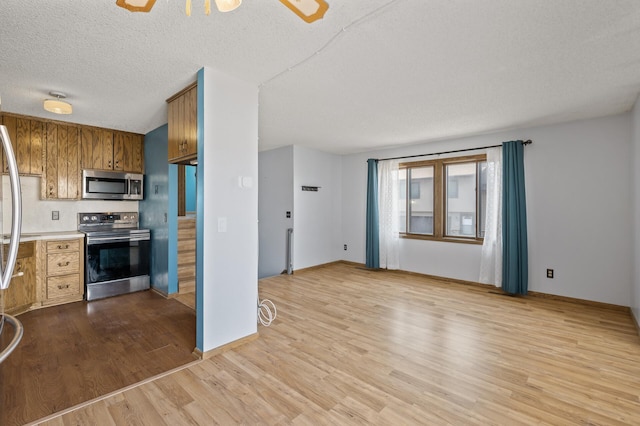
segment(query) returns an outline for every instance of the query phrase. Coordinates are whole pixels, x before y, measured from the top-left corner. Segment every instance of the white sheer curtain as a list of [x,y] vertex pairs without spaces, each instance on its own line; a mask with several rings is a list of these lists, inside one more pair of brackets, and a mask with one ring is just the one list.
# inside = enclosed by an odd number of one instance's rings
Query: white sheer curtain
[[399,210],[398,205],[399,199],[398,176],[398,160],[386,160],[378,163],[379,214],[379,254],[380,268],[395,269],[399,269]]
[[484,242],[482,248],[480,275],[480,283],[493,284],[497,287],[502,287],[502,259],[503,255],[502,238],[502,147],[492,148],[487,151],[487,183],[485,229]]

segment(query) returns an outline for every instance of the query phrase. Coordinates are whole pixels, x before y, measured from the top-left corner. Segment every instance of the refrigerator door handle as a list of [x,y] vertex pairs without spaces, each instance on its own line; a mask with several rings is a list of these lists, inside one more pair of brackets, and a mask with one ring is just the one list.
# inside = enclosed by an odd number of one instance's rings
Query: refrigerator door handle
[[4,125],[0,125],[0,137],[4,150],[9,172],[12,202],[12,216],[11,235],[6,265],[0,280],[0,289],[7,289],[10,284],[17,256],[18,248],[20,240],[22,217],[22,205],[20,183],[17,164],[7,129]]
[[23,327],[21,322],[14,317],[4,313],[5,320],[15,328],[14,335],[10,343],[5,349],[0,352],[0,363],[2,363],[13,351],[17,346],[21,340],[23,336]]

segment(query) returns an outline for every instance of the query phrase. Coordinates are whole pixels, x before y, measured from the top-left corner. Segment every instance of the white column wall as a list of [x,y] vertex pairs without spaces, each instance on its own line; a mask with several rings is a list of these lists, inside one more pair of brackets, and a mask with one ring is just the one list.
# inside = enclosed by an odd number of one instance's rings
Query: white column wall
[[632,147],[631,166],[633,173],[632,179],[633,179],[632,191],[633,209],[634,248],[632,261],[633,267],[632,295],[630,305],[635,318],[640,327],[640,262],[637,260],[640,259],[640,97],[636,102],[631,114],[632,118]]
[[[258,91],[257,87],[209,68],[204,68],[204,94],[203,151],[198,153],[203,175],[203,257],[202,261],[203,277],[202,301],[203,309],[203,351],[207,351],[247,336],[257,332],[257,313],[258,223]],[[245,177],[245,188],[239,184],[240,177]]]

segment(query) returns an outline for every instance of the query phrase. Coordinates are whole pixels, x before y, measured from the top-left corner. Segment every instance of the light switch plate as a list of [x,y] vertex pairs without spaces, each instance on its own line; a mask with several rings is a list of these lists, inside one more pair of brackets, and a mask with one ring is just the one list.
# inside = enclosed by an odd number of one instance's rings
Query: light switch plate
[[225,217],[219,217],[218,220],[218,232],[221,233],[227,232],[227,218]]
[[52,211],[52,220],[59,220],[59,211]]

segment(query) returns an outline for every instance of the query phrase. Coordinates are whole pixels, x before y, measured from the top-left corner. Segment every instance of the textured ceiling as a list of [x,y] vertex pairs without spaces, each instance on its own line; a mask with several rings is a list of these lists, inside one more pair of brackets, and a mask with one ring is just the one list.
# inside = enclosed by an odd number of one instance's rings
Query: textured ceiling
[[294,143],[338,154],[613,114],[631,109],[640,89],[640,0],[329,0],[330,8],[323,20],[307,25],[277,0],[245,0],[235,12],[203,15],[203,1],[194,0],[192,17],[184,16],[184,0],[158,0],[150,14],[132,13],[115,6],[115,0],[71,1],[3,0],[0,10],[0,92],[3,110],[35,116],[61,119],[42,110],[42,101],[51,90],[66,92],[75,112],[63,120],[144,133],[166,123],[165,99],[195,79],[196,70],[207,65],[255,84],[260,88],[260,150]]

